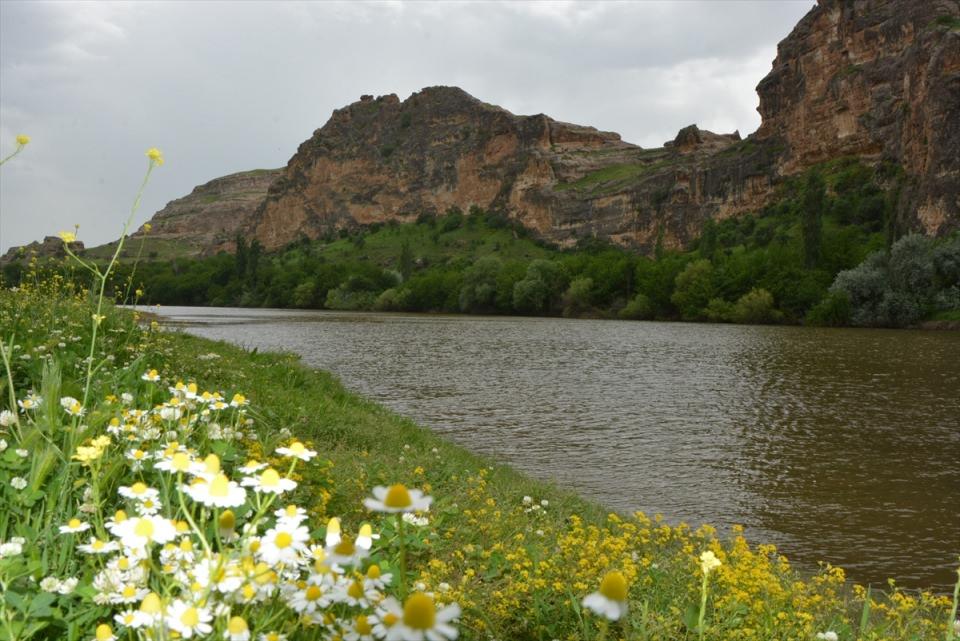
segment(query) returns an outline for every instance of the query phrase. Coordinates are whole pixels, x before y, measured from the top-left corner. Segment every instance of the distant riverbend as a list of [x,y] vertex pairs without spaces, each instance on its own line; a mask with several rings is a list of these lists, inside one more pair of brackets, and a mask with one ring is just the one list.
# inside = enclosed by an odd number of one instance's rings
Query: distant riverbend
[[424,424],[467,447],[509,463],[535,477],[553,480],[617,510],[663,514],[670,522],[711,523],[723,531],[742,523],[753,542],[773,542],[795,563],[812,568],[821,560],[845,567],[853,580],[878,584],[893,576],[901,585],[942,588],[953,583],[960,542],[960,333],[898,331],[519,318],[168,307],[158,310],[163,319],[194,334],[263,350],[287,350],[301,354],[306,365],[334,372],[350,388]]

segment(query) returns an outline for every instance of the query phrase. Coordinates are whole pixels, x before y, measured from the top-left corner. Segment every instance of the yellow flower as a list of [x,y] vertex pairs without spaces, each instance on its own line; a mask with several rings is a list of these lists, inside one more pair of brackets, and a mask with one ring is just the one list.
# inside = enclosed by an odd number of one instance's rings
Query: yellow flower
[[149,159],[158,166],[162,165],[164,161],[162,153],[159,149],[153,147],[147,150],[146,154]]
[[76,237],[75,233],[67,231],[60,231],[58,235],[65,243],[72,243],[76,241]]
[[145,223],[143,226],[144,231],[146,232],[150,232],[152,229],[152,225],[149,223]]
[[16,141],[18,145],[23,146],[27,145],[31,140],[29,136],[24,134],[16,135]]

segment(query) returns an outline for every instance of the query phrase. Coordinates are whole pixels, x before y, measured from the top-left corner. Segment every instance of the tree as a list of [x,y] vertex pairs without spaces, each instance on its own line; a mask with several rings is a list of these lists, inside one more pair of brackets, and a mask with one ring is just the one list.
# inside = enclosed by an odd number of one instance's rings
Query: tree
[[676,276],[674,291],[671,297],[671,301],[679,310],[684,320],[697,320],[703,316],[703,311],[716,292],[713,275],[713,267],[709,260],[701,259],[688,264],[685,269]]
[[566,291],[563,296],[563,315],[566,317],[575,317],[591,309],[593,298],[592,290],[594,284],[592,279],[588,277],[581,277],[573,280]]
[[460,310],[466,312],[490,312],[496,309],[497,281],[503,265],[498,258],[491,256],[485,256],[476,260],[472,266],[465,270],[463,277],[463,283],[459,295],[459,302]]
[[825,181],[820,173],[812,170],[807,176],[803,187],[801,208],[802,222],[801,227],[803,243],[805,267],[814,268],[821,258],[822,232],[822,222],[823,212],[826,200]]
[[414,269],[414,261],[412,251],[408,240],[404,240],[401,248],[401,252],[398,261],[398,269],[404,281],[408,280]]

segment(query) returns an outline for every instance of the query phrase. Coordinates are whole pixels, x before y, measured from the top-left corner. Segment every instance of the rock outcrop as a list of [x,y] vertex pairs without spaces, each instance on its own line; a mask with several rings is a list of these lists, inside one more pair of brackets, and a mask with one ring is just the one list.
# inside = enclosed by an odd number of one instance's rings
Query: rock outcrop
[[934,235],[956,229],[960,220],[960,4],[955,0],[857,0],[853,1],[821,0],[780,44],[772,71],[757,86],[762,124],[755,137],[760,140],[777,136],[785,145],[785,152],[778,161],[778,172],[791,174],[815,163],[846,155],[856,155],[868,161],[886,159],[901,165],[911,180],[901,199],[899,215],[901,226]]
[[313,239],[333,231],[392,220],[412,220],[424,212],[443,215],[451,206],[466,210],[473,206],[505,213],[552,242],[567,246],[586,236],[598,236],[642,250],[651,250],[658,241],[666,246],[684,246],[696,233],[705,216],[729,215],[760,204],[754,197],[766,192],[772,180],[773,157],[756,145],[716,158],[737,143],[739,134],[722,136],[688,127],[682,143],[649,150],[623,142],[617,134],[554,120],[544,115],[520,116],[482,102],[456,87],[430,87],[401,102],[395,95],[361,100],[335,112],[327,124],[301,145],[253,218],[247,231],[268,249],[277,249],[304,236]]
[[145,233],[153,246],[167,242],[177,242],[182,250],[181,255],[207,255],[225,249],[233,250],[236,234],[246,226],[266,195],[268,188],[281,173],[281,169],[259,169],[224,176],[197,187],[188,195],[170,202],[151,218],[149,233],[144,225],[130,236],[135,240]]
[[[23,246],[11,247],[0,259],[0,265],[16,261],[19,262],[28,261],[34,258],[42,259],[49,258],[61,258],[67,256],[63,240],[57,236],[47,236],[40,242],[35,241]],[[82,241],[74,241],[69,243],[69,249],[75,253],[84,251],[84,245]]]

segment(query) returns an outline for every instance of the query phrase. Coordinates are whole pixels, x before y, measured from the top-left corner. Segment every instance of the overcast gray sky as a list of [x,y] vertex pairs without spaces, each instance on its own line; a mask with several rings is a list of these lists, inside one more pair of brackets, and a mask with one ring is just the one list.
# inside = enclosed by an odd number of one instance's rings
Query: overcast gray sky
[[167,163],[155,173],[135,222],[138,226],[166,203],[210,179],[240,170],[284,166],[300,143],[326,122],[332,111],[367,94],[397,93],[402,99],[426,85],[457,85],[480,99],[519,114],[545,113],[554,118],[619,132],[626,141],[657,147],[690,122],[717,132],[753,132],[759,124],[755,86],[770,69],[777,44],[815,3],[811,0],[644,2],[414,3],[226,2],[49,2],[0,0],[0,156],[13,150],[17,133],[33,137],[23,153],[0,170],[0,252],[80,224],[80,238],[90,246],[117,238],[146,165],[145,150],[153,145],[163,150]]

